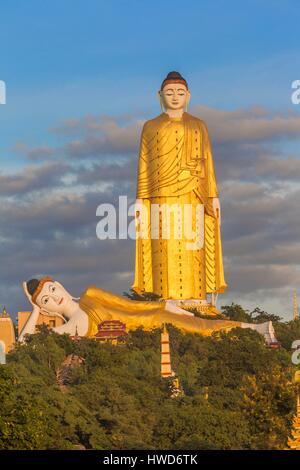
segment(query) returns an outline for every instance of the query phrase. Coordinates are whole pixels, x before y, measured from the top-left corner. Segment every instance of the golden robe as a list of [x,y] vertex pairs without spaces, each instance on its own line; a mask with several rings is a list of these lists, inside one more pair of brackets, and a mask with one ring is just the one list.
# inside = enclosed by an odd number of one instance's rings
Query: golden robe
[[[210,141],[206,125],[203,121],[185,112],[181,118],[170,118],[165,112],[144,124],[141,138],[136,198],[140,200],[147,216],[139,218],[140,212],[137,212],[137,229],[134,283],[132,287],[138,293],[153,292],[165,299],[206,299],[206,293],[222,293],[227,288],[224,277],[220,228],[219,220],[215,217],[212,204],[213,198],[218,197],[218,193]],[[184,206],[190,204],[192,219],[191,230],[199,236],[199,229],[196,224],[198,204],[203,204],[202,236],[203,242],[198,249],[187,249],[192,239],[184,233],[176,235],[175,222],[185,221]],[[166,211],[165,207],[172,207],[176,203],[178,209],[168,215],[170,223],[170,238],[162,236],[164,228],[162,218]],[[153,237],[153,220],[151,216],[151,208],[155,204],[160,204],[162,208],[156,227],[156,237]]]
[[133,301],[93,286],[89,286],[80,298],[80,307],[88,315],[89,321],[89,328],[86,336],[91,337],[97,333],[99,324],[103,321],[108,320],[119,320],[126,324],[126,330],[133,330],[141,326],[147,331],[152,329],[161,327],[165,323],[170,323],[184,332],[197,333],[207,336],[211,335],[215,331],[223,330],[227,331],[233,328],[242,326],[241,322],[226,320],[208,320],[197,317],[174,313],[165,310],[165,302],[151,301]]

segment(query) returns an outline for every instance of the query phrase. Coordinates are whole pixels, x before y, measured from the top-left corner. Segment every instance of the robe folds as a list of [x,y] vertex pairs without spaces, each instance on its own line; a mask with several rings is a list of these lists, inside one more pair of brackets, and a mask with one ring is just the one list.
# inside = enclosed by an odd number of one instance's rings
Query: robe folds
[[170,118],[165,112],[157,117],[145,123],[141,137],[137,184],[137,193],[136,230],[135,279],[132,287],[137,293],[152,292],[164,299],[206,299],[207,293],[222,293],[227,286],[224,277],[220,226],[219,219],[215,215],[213,209],[213,199],[218,197],[218,193],[210,140],[205,122],[187,113],[183,113],[182,118]]
[[134,301],[94,286],[89,286],[85,291],[80,298],[80,308],[88,315],[89,321],[89,327],[86,336],[92,337],[98,332],[98,326],[102,321],[109,320],[118,320],[125,323],[127,331],[143,327],[145,331],[150,331],[154,328],[159,328],[168,323],[173,325],[182,331],[188,333],[196,333],[208,336],[214,332],[219,330],[228,331],[233,328],[242,326],[241,322],[226,320],[209,320],[190,315],[174,313],[170,312],[165,309],[165,301]]

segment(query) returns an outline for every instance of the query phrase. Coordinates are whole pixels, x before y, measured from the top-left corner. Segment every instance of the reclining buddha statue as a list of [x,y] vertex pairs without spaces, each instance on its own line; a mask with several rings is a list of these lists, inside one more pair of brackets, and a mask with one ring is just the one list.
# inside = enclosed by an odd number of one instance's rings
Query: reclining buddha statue
[[33,279],[23,283],[23,289],[33,308],[31,314],[20,333],[19,341],[23,342],[26,334],[34,334],[39,315],[58,316],[63,319],[64,324],[52,329],[58,333],[74,336],[77,332],[78,336],[92,337],[97,333],[99,324],[106,320],[119,320],[125,324],[128,331],[143,327],[146,332],[164,325],[170,323],[184,332],[198,333],[207,336],[218,330],[227,331],[236,327],[255,329],[267,339],[274,334],[271,321],[260,324],[251,324],[228,320],[204,319],[195,316],[190,312],[179,308],[175,311],[168,311],[168,305],[166,301],[139,301],[131,300],[93,286],[87,288],[79,299],[74,298],[61,284],[47,276],[40,279]]

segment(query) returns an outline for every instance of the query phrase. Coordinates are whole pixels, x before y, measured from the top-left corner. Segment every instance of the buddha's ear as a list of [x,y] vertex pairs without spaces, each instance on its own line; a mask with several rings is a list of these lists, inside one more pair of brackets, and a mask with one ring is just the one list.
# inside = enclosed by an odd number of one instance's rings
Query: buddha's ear
[[69,293],[66,289],[60,282],[56,281],[54,282],[65,291],[71,298],[71,299],[76,300],[80,300],[80,297],[73,297],[73,295]]
[[60,287],[64,288],[64,287],[60,282],[56,281],[53,282]]
[[55,281],[55,284],[65,291],[72,299],[74,297],[68,292],[64,286],[57,281]]
[[163,100],[163,96],[161,91],[160,89],[157,93],[158,101],[159,101],[162,112],[165,112]]
[[185,107],[186,113],[188,110],[188,109],[190,101],[191,94],[189,90],[187,90],[186,102]]

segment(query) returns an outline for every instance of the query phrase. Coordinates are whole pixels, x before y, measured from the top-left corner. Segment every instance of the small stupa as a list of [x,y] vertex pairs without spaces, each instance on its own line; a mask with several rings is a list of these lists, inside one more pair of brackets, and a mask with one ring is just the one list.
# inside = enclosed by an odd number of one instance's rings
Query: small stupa
[[176,375],[172,368],[171,363],[169,334],[167,330],[165,323],[163,326],[163,330],[161,334],[161,377],[163,378],[170,379],[170,386],[169,386],[171,394],[171,398],[175,398],[183,394],[183,391],[180,385],[179,379]]

